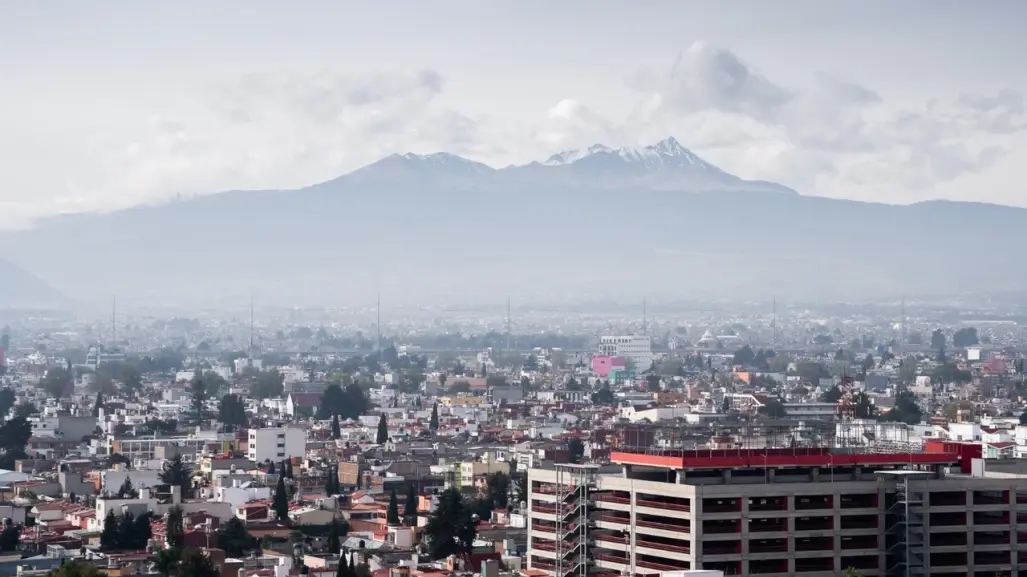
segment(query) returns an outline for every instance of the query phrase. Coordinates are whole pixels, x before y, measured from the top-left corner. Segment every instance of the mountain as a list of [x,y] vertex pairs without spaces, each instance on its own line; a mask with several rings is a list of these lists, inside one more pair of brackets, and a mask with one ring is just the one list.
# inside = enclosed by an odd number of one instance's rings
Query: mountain
[[1027,283],[1027,269],[1010,264],[1006,251],[1027,241],[1027,211],[1015,208],[941,201],[899,206],[805,196],[778,184],[744,180],[716,168],[670,138],[648,147],[616,149],[601,145],[554,155],[546,161],[498,169],[447,153],[394,155],[330,181],[297,190],[234,191],[100,215],[78,215],[40,221],[34,229],[0,234],[0,249],[60,287],[75,287],[76,296],[108,299],[110,295],[167,303],[219,298],[243,302],[251,294],[264,301],[284,304],[369,302],[379,289],[391,300],[454,302],[458,300],[501,301],[509,294],[544,298],[651,297],[847,299],[981,291],[980,276],[963,271],[986,271],[987,291],[1018,290]]
[[0,308],[48,308],[62,306],[68,304],[68,299],[58,291],[30,273],[8,261],[0,259]]

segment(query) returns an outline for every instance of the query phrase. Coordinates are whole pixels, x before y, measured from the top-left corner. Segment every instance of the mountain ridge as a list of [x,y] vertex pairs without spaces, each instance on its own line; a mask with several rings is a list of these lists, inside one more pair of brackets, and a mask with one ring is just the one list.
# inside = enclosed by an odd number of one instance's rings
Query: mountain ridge
[[[779,184],[742,180],[695,156],[673,139],[637,149],[596,146],[549,166],[541,162],[498,169],[448,153],[392,155],[327,182],[292,190],[234,191],[97,215],[41,221],[34,229],[0,234],[0,252],[59,287],[75,287],[76,297],[108,298],[110,293],[173,302],[177,298],[261,294],[284,303],[324,304],[370,297],[382,286],[416,301],[434,294],[457,300],[469,295],[544,294],[627,296],[663,292],[696,296],[750,298],[772,295],[818,299],[912,295],[922,292],[977,290],[977,278],[956,273],[953,263],[969,262],[989,271],[989,289],[1017,288],[1027,284],[1027,271],[1007,265],[1001,251],[972,250],[980,246],[1014,246],[1027,241],[1027,210],[981,204],[950,202],[890,205],[805,196]],[[96,275],[97,258],[102,258],[104,275]]]

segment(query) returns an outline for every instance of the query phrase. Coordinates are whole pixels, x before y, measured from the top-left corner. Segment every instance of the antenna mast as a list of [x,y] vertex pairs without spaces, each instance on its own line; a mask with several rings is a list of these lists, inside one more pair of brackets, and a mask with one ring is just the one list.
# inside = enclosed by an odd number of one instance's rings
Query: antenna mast
[[508,351],[511,350],[512,325],[511,306],[511,301],[508,295],[507,303],[506,326],[507,339],[506,348]]
[[776,346],[776,310],[776,296],[774,296],[772,302],[772,342],[772,346]]
[[380,364],[382,362],[381,353],[381,327],[380,314],[381,310],[380,305],[380,293],[378,293],[376,302],[377,306],[377,312],[376,329],[377,333],[376,340],[376,347],[378,354],[378,360]]
[[111,315],[112,337],[112,350],[116,349],[116,295],[112,299],[112,311]]
[[249,338],[249,347],[248,354],[251,360],[253,356],[254,338],[254,298],[251,292],[250,309]]

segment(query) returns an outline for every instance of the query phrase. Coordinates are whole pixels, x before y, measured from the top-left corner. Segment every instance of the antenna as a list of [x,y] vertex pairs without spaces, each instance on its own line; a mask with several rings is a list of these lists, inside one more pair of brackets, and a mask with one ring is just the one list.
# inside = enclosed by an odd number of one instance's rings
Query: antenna
[[250,307],[250,313],[249,336],[249,346],[248,355],[251,360],[253,356],[254,340],[254,298],[251,292]]
[[772,341],[771,345],[776,347],[776,304],[776,296],[774,296],[772,300],[772,319],[771,323],[772,327]]
[[112,299],[111,328],[112,326],[112,350],[116,349],[116,295]]
[[511,312],[511,301],[508,295],[507,302],[506,327],[507,339],[506,348],[508,351],[511,350],[512,321]]
[[381,363],[382,361],[381,355],[382,351],[381,346],[381,319],[380,315],[381,311],[380,302],[380,293],[378,293],[377,298],[377,314],[376,327],[377,331],[376,342],[376,346],[378,354],[378,362]]
[[643,324],[642,328],[643,334],[648,334],[647,315],[647,300],[645,296],[643,296],[642,310],[643,316]]

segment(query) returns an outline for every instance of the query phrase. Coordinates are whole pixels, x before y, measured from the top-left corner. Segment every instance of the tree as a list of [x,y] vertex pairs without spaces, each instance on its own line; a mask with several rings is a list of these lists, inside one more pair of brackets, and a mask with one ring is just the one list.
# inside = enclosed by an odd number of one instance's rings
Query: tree
[[288,519],[288,499],[285,482],[285,477],[280,474],[278,481],[272,503],[272,508],[276,515],[277,520],[284,521]]
[[773,399],[758,408],[758,414],[771,418],[784,418],[787,416],[787,412],[783,404],[779,400]]
[[169,547],[178,549],[184,546],[184,513],[181,507],[176,505],[168,511],[166,529],[166,542]]
[[249,422],[244,403],[238,395],[232,394],[226,394],[220,399],[218,410],[218,421],[224,425],[230,430],[236,427],[246,427]]
[[433,434],[438,430],[439,426],[438,402],[433,404],[432,412],[429,423],[429,429]]
[[844,573],[844,577],[863,577],[863,573],[852,567],[850,567],[845,569]]
[[47,577],[100,577],[103,575],[93,563],[82,561],[73,560],[62,565],[47,574]]
[[119,538],[119,529],[118,520],[112,509],[109,508],[104,520],[104,524],[100,539],[101,549],[108,551],[113,550],[118,546]]
[[966,327],[958,330],[953,334],[952,341],[953,346],[959,348],[964,348],[979,344],[978,333],[976,327]]
[[0,551],[8,552],[17,550],[20,543],[20,539],[22,528],[20,525],[13,525],[6,528],[0,533]]
[[567,446],[569,453],[569,461],[576,464],[581,462],[584,456],[585,448],[583,442],[577,438],[572,438],[567,441]]
[[449,387],[447,392],[452,395],[464,393],[470,393],[471,389],[471,386],[469,381],[462,379],[456,381]]
[[609,385],[608,381],[603,383],[600,387],[592,396],[592,402],[596,405],[601,405],[612,406],[616,404],[616,400]]
[[937,348],[937,352],[936,361],[939,365],[947,365],[948,361],[944,344]]
[[752,365],[756,355],[752,348],[748,344],[739,349],[733,354],[732,361],[733,365],[746,367]]
[[58,367],[47,370],[44,376],[40,381],[40,387],[50,396],[58,400],[70,394],[73,389],[73,379],[71,373],[66,369],[62,367]]
[[659,392],[661,389],[661,377],[656,374],[650,374],[645,377],[646,383],[646,390],[650,392]]
[[92,413],[93,415],[98,417],[100,415],[100,411],[104,406],[104,399],[103,392],[101,391],[97,393],[97,394]]
[[527,473],[518,473],[516,476],[516,481],[515,490],[518,502],[527,502],[529,490]]
[[383,444],[388,441],[389,437],[387,417],[385,413],[382,413],[377,426],[376,444]]
[[1022,425],[1027,425],[1027,410],[1026,410],[1020,415],[1019,419],[1019,423]]
[[387,512],[387,523],[391,526],[398,525],[400,522],[397,495],[394,488],[390,494],[389,502]]
[[14,413],[15,417],[27,418],[39,412],[34,403],[26,401],[18,404],[14,408]]
[[126,476],[124,481],[116,493],[117,498],[138,498],[138,491],[133,486],[130,476]]
[[[331,523],[327,540],[327,549],[329,553],[333,555],[338,554],[341,550],[341,546],[338,523],[334,518]],[[340,567],[344,563],[340,560]]]
[[461,556],[470,554],[477,531],[472,516],[472,512],[465,504],[461,493],[455,488],[448,488],[439,495],[438,505],[429,517],[424,533],[428,543],[428,552],[430,557],[435,560],[444,559],[451,555]]
[[162,577],[169,577],[173,574],[181,559],[181,550],[177,546],[158,550],[155,560],[155,567],[158,573]]
[[122,550],[134,548],[136,531],[137,528],[134,515],[130,512],[126,510],[121,517],[118,525],[117,548]]
[[906,335],[906,343],[913,345],[921,345],[923,341],[923,337],[921,333],[917,331],[913,331]]
[[276,398],[281,396],[284,390],[284,376],[278,370],[272,370],[257,374],[250,388],[250,392],[253,397],[260,399]]
[[181,555],[181,560],[177,568],[176,573],[177,577],[220,577],[218,569],[213,562],[202,550],[195,548],[188,548],[183,551]]
[[130,544],[130,548],[139,550],[145,549],[152,536],[152,512],[146,512],[135,518],[135,527],[132,536],[132,540]]
[[183,460],[181,454],[176,454],[169,460],[164,463],[159,478],[161,482],[170,486],[180,486],[182,498],[186,498],[191,497],[192,491],[191,469]]
[[292,460],[287,460],[283,462],[282,470],[283,468],[283,474],[287,479],[293,480],[294,478]]
[[507,508],[509,501],[510,479],[506,473],[502,472],[496,472],[489,474],[486,478],[486,483],[488,499],[494,503],[496,507],[503,508]]
[[326,495],[330,496],[339,494],[341,488],[338,479],[338,471],[336,466],[330,466],[328,468],[325,489]]
[[943,349],[946,343],[946,338],[942,330],[939,328],[934,330],[931,337],[931,349]]
[[332,415],[331,430],[331,438],[337,440],[341,438],[341,432],[340,425],[337,414]]
[[207,397],[207,385],[198,370],[196,376],[193,380],[190,387],[191,401],[191,407],[197,419],[202,419],[205,412],[204,408]]
[[721,413],[725,414],[730,412],[732,408],[732,401],[731,396],[725,395],[721,407]]
[[867,353],[862,362],[862,366],[865,371],[869,371],[875,367],[875,361],[873,356],[871,353]]
[[15,392],[10,387],[6,387],[0,390],[0,419],[4,419],[11,409],[15,404],[17,400]]
[[2,454],[0,458],[0,468],[11,470],[15,469],[15,461],[26,458],[25,448],[32,434],[32,426],[24,417],[16,416],[0,425],[0,450]]
[[259,545],[258,541],[248,532],[244,523],[238,518],[233,516],[217,533],[217,541],[218,547],[224,550],[229,557],[242,558],[250,551],[256,549]]
[[404,510],[404,516],[410,525],[415,525],[412,520],[416,518],[418,514],[417,512],[418,506],[418,496],[412,484],[409,484],[407,488]]

